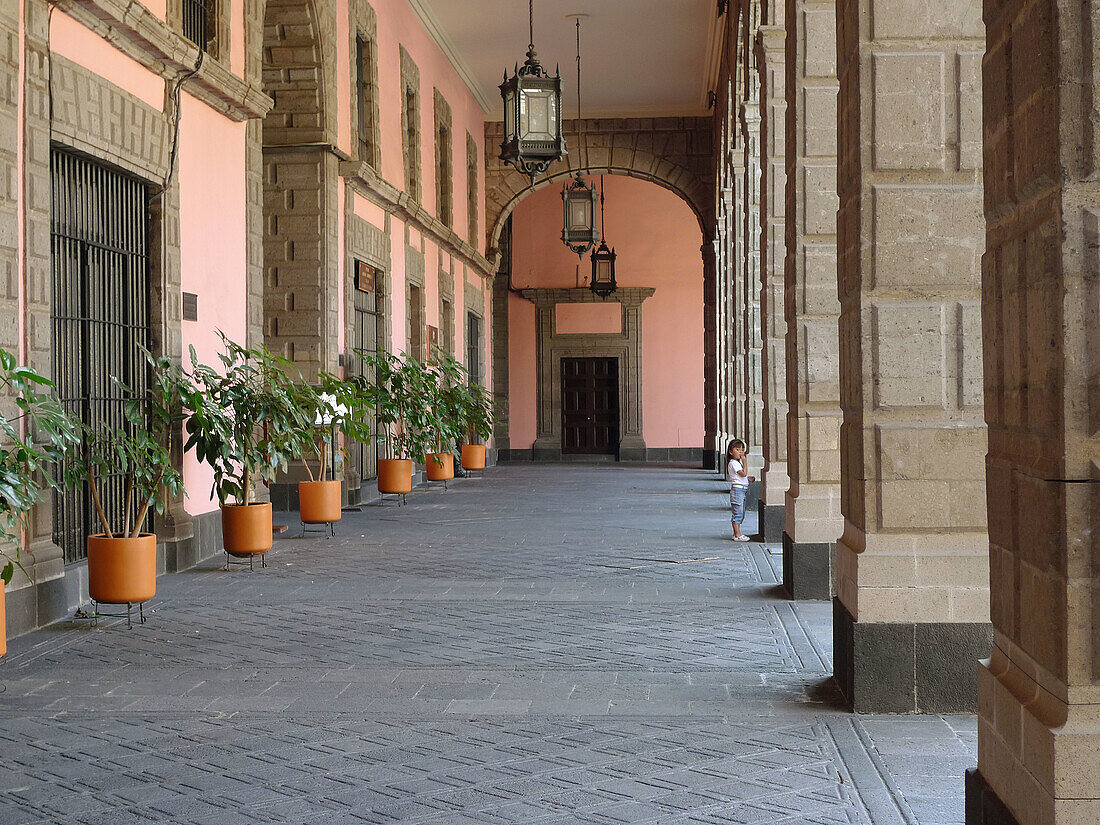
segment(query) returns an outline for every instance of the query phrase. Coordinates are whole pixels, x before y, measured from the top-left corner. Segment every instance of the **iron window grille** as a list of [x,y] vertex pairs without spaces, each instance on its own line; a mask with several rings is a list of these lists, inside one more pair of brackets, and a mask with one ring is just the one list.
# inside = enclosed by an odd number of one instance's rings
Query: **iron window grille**
[[210,24],[213,17],[211,5],[211,0],[182,0],[181,12],[183,33],[186,38],[204,51],[208,51],[210,43]]
[[467,335],[466,339],[467,351],[467,368],[469,376],[469,384],[482,384],[481,355],[482,351],[481,334],[481,318],[473,313],[468,313],[467,320]]
[[[143,397],[149,384],[148,366],[140,348],[149,346],[149,286],[147,244],[148,189],[142,182],[108,166],[56,148],[51,155],[52,210],[51,233],[53,372],[57,395],[67,411],[87,425],[133,429],[124,414],[128,396],[120,383]],[[54,496],[54,540],[63,550],[66,564],[86,558],[85,537],[102,531],[87,485]],[[121,523],[125,509],[125,478],[121,473],[100,479],[104,511],[114,524]]]

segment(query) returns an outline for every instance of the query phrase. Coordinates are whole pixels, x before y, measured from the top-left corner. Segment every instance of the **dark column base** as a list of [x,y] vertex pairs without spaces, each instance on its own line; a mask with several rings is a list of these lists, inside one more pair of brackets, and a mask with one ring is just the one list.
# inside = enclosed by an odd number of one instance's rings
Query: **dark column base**
[[831,598],[835,591],[833,558],[835,553],[835,543],[795,543],[785,531],[782,535],[783,551],[783,586],[792,600],[826,600]]
[[992,626],[987,623],[857,623],[837,597],[833,599],[834,672],[839,688],[856,713],[975,713],[977,708],[977,660],[990,656],[992,647]]
[[965,825],[1021,825],[988,784],[976,767],[965,772]]
[[746,495],[745,509],[746,513],[754,511],[759,511],[760,503],[761,484],[760,481],[754,481],[749,483]]
[[166,542],[164,546],[164,571],[169,572],[177,572],[188,569],[213,556],[222,550],[221,523],[221,514],[219,509],[214,511],[193,517],[193,536],[176,542]]
[[783,538],[785,523],[785,510],[784,505],[770,505],[760,501],[758,505],[758,530],[757,539],[766,543],[779,543]]

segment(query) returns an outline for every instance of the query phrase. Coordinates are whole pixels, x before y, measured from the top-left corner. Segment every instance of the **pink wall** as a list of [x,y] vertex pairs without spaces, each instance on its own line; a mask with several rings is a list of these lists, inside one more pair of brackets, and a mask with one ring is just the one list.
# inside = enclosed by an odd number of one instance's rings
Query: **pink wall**
[[[198,322],[182,322],[185,364],[188,346],[193,345],[202,363],[215,364],[220,345],[216,330],[221,330],[234,341],[244,342],[246,334],[246,280],[247,250],[245,161],[245,123],[234,123],[185,93],[183,97],[179,144],[180,227],[182,290],[198,294]],[[193,515],[217,509],[209,494],[212,472],[189,452],[185,458],[184,473],[188,498],[186,507]]]
[[[643,434],[648,447],[701,447],[703,442],[703,362],[701,233],[695,215],[681,198],[656,184],[621,176],[606,176],[606,238],[617,251],[616,273],[619,286],[654,287],[656,292],[642,308]],[[513,287],[576,287],[579,274],[583,286],[592,269],[587,257],[578,264],[578,257],[560,242],[562,211],[559,185],[542,188],[519,203],[513,214]],[[532,304],[514,295],[509,299],[510,435],[512,449],[529,448],[536,436],[535,312]]]

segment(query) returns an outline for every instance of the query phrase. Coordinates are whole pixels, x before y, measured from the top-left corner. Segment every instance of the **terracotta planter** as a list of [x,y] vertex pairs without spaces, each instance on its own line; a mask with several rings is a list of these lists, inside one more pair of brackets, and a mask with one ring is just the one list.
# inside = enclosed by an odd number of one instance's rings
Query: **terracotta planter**
[[96,602],[110,604],[137,604],[151,599],[156,593],[156,536],[144,533],[135,538],[121,537],[109,538],[102,534],[89,536],[87,542],[89,595]]
[[379,459],[377,463],[377,484],[379,492],[385,494],[405,494],[412,491],[412,479],[413,465],[411,459]]
[[426,476],[429,481],[446,481],[454,478],[454,458],[452,453],[428,453],[425,458],[425,462]]
[[300,503],[300,520],[306,524],[316,524],[338,522],[342,518],[341,504],[342,485],[339,480],[317,481],[299,482],[298,487]]
[[268,502],[245,505],[221,505],[223,543],[226,552],[233,556],[251,556],[265,554],[273,545],[272,520],[272,505]]
[[461,446],[461,466],[467,470],[483,470],[486,465],[486,449],[485,445],[473,445],[467,444]]
[[0,580],[0,658],[6,653],[6,623],[5,598],[3,582]]

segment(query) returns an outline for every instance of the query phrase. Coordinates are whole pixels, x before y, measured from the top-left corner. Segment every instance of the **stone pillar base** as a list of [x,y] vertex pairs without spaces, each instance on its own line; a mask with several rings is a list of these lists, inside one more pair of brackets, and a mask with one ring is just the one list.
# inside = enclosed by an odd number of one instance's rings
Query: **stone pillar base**
[[758,540],[768,543],[779,543],[783,537],[786,519],[784,505],[780,504],[776,505],[766,504],[762,500],[758,504]]
[[965,772],[965,825],[1021,825],[996,794],[976,767]]
[[835,594],[834,567],[835,543],[796,543],[784,530],[782,534],[783,550],[783,586],[792,600],[828,600]]
[[838,598],[833,598],[834,674],[841,691],[854,711],[860,713],[975,713],[977,708],[977,675],[978,661],[989,656],[992,649],[992,626],[988,623],[909,622],[889,623],[856,622]]

